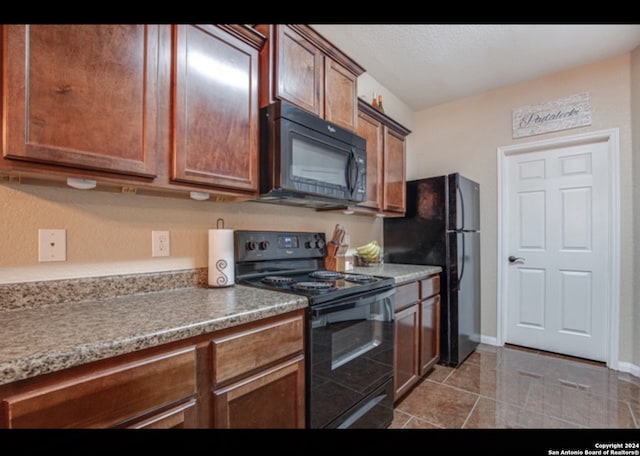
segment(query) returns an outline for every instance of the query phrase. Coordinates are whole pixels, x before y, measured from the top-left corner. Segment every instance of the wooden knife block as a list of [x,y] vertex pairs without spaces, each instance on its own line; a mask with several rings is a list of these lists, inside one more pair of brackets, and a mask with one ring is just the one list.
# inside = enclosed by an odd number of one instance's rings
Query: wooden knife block
[[348,244],[339,245],[333,242],[329,242],[327,245],[327,254],[325,258],[325,268],[329,270],[341,272],[345,272],[346,266],[346,261],[345,255],[348,249]]

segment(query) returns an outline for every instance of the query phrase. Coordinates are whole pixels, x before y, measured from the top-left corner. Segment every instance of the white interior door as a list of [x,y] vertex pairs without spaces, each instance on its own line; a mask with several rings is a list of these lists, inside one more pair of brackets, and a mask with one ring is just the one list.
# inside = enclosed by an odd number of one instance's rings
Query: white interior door
[[506,157],[506,218],[503,223],[507,236],[504,253],[506,310],[505,342],[594,360],[607,361],[609,346],[610,229],[610,162],[608,158],[609,148],[605,141],[530,151]]

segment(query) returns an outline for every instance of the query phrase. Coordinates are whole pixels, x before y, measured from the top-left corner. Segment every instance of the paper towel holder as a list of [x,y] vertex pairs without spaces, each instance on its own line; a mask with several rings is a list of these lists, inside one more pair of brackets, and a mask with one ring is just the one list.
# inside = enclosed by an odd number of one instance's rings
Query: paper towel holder
[[216,229],[209,229],[209,256],[208,283],[210,287],[225,287],[233,285],[235,281],[234,266],[234,249],[233,230],[224,229],[224,219],[218,218],[216,222]]

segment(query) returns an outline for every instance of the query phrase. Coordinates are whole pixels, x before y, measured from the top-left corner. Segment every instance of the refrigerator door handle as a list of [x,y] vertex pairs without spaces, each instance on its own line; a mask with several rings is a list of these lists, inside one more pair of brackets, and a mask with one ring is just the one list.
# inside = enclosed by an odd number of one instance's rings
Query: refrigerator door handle
[[462,254],[461,261],[458,263],[461,265],[459,278],[458,276],[457,290],[460,291],[461,283],[462,279],[464,275],[465,263],[465,254],[466,256],[465,247],[465,236],[463,235],[461,236],[462,240]]
[[460,206],[458,209],[460,214],[461,214],[461,226],[456,228],[458,230],[464,230],[465,228],[465,218],[464,201],[464,197],[459,185],[457,185],[457,192],[459,196]]

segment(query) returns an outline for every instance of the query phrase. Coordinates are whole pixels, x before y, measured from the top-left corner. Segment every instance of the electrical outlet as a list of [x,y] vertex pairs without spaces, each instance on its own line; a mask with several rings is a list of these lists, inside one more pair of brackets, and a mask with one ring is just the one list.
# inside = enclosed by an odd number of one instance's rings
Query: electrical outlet
[[170,256],[170,235],[169,231],[152,231],[152,257],[166,256]]
[[66,229],[39,229],[39,262],[47,262],[66,261]]

